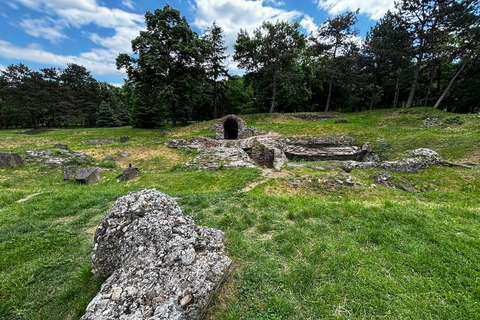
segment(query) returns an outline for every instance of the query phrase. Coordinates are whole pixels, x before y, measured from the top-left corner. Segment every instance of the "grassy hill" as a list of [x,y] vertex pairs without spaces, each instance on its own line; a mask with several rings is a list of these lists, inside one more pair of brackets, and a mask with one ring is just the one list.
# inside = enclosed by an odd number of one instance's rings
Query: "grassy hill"
[[[155,188],[177,198],[184,214],[192,216],[197,224],[222,229],[226,234],[227,253],[235,263],[209,311],[208,319],[367,319],[374,318],[399,319],[475,319],[480,313],[480,129],[480,116],[452,114],[425,108],[413,108],[354,113],[319,122],[305,121],[292,114],[259,114],[242,116],[248,125],[286,135],[349,134],[360,144],[367,141],[386,159],[402,158],[406,150],[423,147],[435,150],[447,161],[472,164],[475,169],[435,166],[416,174],[391,173],[392,179],[386,186],[374,182],[373,177],[383,170],[355,170],[350,173],[356,185],[333,183],[346,175],[342,170],[327,163],[314,163],[326,169],[321,171],[310,166],[290,167],[264,182],[261,169],[238,169],[203,171],[183,168],[177,164],[193,158],[196,153],[168,148],[163,144],[167,139],[214,134],[208,130],[214,121],[193,124],[185,127],[154,130],[125,128],[81,128],[46,131],[34,135],[16,134],[17,130],[0,130],[0,151],[18,152],[23,156],[26,150],[49,148],[55,143],[67,143],[71,150],[84,152],[99,160],[109,156],[117,157],[116,167],[105,165],[100,184],[87,186],[62,181],[62,167],[28,163],[20,167],[0,170],[0,319],[78,319],[103,282],[89,273],[94,230],[115,198],[134,190]],[[130,135],[131,142],[97,146],[81,144],[84,139],[117,139],[121,135]],[[140,167],[142,176],[126,182],[115,179],[129,163]],[[131,153],[123,159],[118,152]],[[410,191],[402,190],[403,185],[410,185]]]

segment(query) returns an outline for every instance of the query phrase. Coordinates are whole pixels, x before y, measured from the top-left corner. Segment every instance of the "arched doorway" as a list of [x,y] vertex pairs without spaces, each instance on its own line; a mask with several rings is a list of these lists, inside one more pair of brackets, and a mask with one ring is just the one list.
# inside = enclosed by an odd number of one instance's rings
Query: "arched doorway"
[[238,138],[238,124],[236,120],[234,119],[227,119],[224,123],[224,139],[228,139],[233,140]]

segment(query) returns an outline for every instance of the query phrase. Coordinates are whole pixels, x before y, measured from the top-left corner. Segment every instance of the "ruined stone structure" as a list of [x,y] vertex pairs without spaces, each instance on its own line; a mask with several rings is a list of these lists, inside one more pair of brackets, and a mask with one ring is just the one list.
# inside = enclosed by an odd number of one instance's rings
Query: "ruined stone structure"
[[100,172],[98,168],[82,168],[74,166],[65,166],[63,173],[63,180],[65,181],[70,180],[74,180],[78,183],[85,184],[95,184],[101,182],[102,180],[100,176]]
[[217,140],[223,139],[230,140],[242,139],[250,137],[257,134],[262,133],[262,131],[258,129],[251,127],[247,127],[245,121],[239,117],[235,115],[227,115],[219,120],[211,129],[215,131]]
[[86,313],[80,320],[94,320],[120,319],[141,320],[145,319],[156,320],[193,320],[202,318],[214,294],[222,282],[232,262],[224,253],[223,232],[212,228],[196,226],[190,217],[184,216],[178,204],[170,197],[154,189],[143,189],[119,198],[108,212],[96,231],[94,249],[92,260],[92,272],[107,278],[100,291],[87,307]]

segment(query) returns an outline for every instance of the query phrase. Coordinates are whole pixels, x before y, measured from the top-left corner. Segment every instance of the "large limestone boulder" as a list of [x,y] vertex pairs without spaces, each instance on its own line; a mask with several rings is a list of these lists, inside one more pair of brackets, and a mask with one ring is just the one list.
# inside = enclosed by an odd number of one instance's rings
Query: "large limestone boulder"
[[23,164],[23,162],[18,153],[10,152],[0,152],[0,167],[11,167],[18,166]]
[[92,273],[108,277],[100,291],[87,307],[86,313],[80,320],[94,319],[98,320],[115,319],[145,319],[158,320],[165,319],[189,320],[200,319],[204,314],[211,299],[223,280],[232,262],[224,253],[223,232],[206,227],[198,227],[191,218],[183,215],[181,209],[172,198],[154,189],[144,189],[119,198],[108,212],[95,233],[94,252],[92,258]]

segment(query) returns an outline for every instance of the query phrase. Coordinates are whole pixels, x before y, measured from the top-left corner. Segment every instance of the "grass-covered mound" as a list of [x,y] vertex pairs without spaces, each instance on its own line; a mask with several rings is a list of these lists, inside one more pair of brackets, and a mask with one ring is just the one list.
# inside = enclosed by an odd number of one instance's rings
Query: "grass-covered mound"
[[[239,169],[200,171],[182,168],[179,163],[193,158],[195,153],[171,149],[162,144],[166,139],[214,134],[207,130],[215,121],[171,129],[149,130],[125,128],[94,129],[84,128],[45,131],[34,135],[16,134],[17,130],[0,130],[0,151],[19,152],[22,157],[26,150],[50,148],[55,142],[67,143],[71,150],[88,153],[98,160],[111,156],[117,158],[117,166],[104,165],[101,184],[87,186],[62,181],[62,168],[32,163],[0,171],[0,319],[78,319],[99,288],[102,279],[94,279],[89,271],[94,229],[116,197],[141,188],[155,188],[177,198],[185,214],[192,216],[198,225],[205,225],[225,231],[228,254],[234,261],[234,266],[209,311],[210,319],[311,319],[336,318],[357,319],[376,318],[399,319],[475,319],[480,313],[480,151],[480,118],[476,115],[456,115],[430,109],[414,108],[347,114],[320,122],[305,121],[293,114],[242,115],[248,125],[286,135],[348,134],[360,143],[370,141],[374,149],[385,159],[402,158],[406,150],[424,147],[434,149],[447,161],[471,164],[475,169],[435,166],[417,174],[391,173],[393,179],[386,185],[375,183],[372,177],[383,170],[354,170],[350,174],[356,185],[331,183],[344,175],[341,169],[318,163],[314,165],[327,167],[324,171],[307,167],[292,167],[247,191],[241,191],[253,182],[263,179],[261,169]],[[130,163],[140,167],[142,176],[128,181],[117,180],[116,176]],[[88,139],[115,139],[115,144],[97,146],[80,144]],[[132,140],[127,143],[118,143],[119,135],[129,135]],[[406,184],[412,187],[406,192],[400,187]],[[126,157],[117,156],[119,152],[131,153]],[[31,195],[26,201],[16,202]]]

